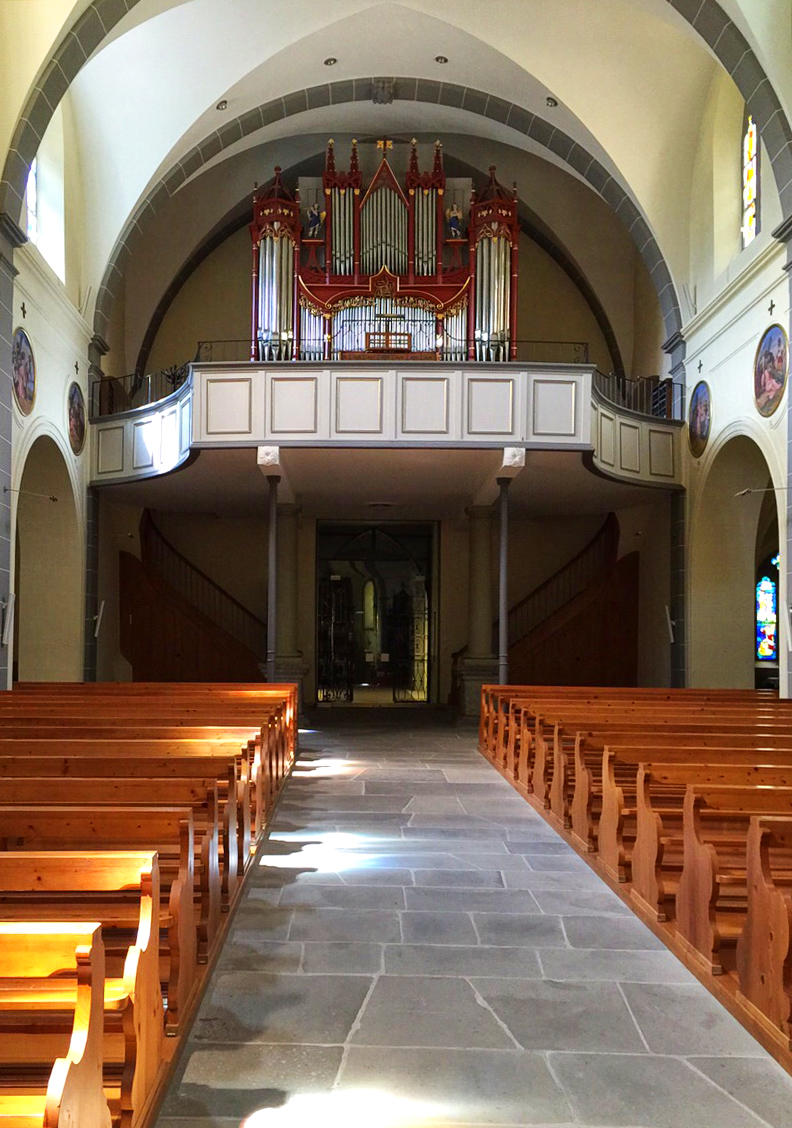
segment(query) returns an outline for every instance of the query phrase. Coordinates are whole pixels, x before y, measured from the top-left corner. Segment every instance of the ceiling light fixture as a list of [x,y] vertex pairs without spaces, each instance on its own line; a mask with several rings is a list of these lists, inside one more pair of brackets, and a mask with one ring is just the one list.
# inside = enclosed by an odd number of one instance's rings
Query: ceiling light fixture
[[384,501],[367,502],[367,508],[374,510],[385,510],[397,507],[394,502]]
[[449,60],[446,56],[442,55],[437,55],[434,60],[439,64],[447,64]]
[[219,111],[223,111],[227,109],[228,105],[227,100],[223,99],[217,103],[216,108]]
[[546,101],[546,105],[551,108],[554,108],[558,106],[558,102],[557,99],[551,96],[547,96]]
[[329,57],[324,60],[324,66],[332,66],[336,64],[338,60],[334,57]]

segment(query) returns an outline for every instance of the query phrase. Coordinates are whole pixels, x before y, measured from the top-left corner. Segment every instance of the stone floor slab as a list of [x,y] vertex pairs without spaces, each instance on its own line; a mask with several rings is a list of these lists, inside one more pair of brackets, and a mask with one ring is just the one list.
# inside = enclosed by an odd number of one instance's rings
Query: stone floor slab
[[612,983],[590,982],[508,980],[509,979],[475,979],[471,982],[487,1003],[525,1049],[537,1051],[594,1051],[612,1053],[639,1053],[645,1051],[645,1047],[618,986]]
[[518,978],[541,978],[542,971],[536,951],[528,948],[518,948],[404,943],[400,945],[387,945],[384,949],[384,971],[390,975],[472,976]]
[[624,984],[623,991],[635,1019],[642,1032],[651,1051],[658,1054],[726,1056],[767,1056],[759,1045],[748,1033],[704,987],[698,984],[677,985],[637,984]]
[[398,913],[382,911],[358,911],[336,908],[295,909],[289,936],[289,940],[318,941],[341,941],[398,942],[401,937]]
[[462,912],[451,912],[409,911],[401,914],[402,938],[405,943],[423,943],[440,945],[461,944],[476,944],[477,935],[469,914]]
[[[756,1128],[763,1123],[743,1106],[681,1060],[648,1055],[592,1054],[551,1054],[550,1063],[554,1074],[564,1089],[580,1122],[587,1125],[606,1125],[620,1128],[637,1124],[649,1128]],[[780,1120],[775,1128],[784,1128]]]
[[377,981],[352,1039],[355,1045],[422,1047],[514,1049],[514,1043],[491,1013],[480,1005],[470,984],[462,979],[414,976],[381,976]]
[[506,1052],[423,1049],[375,1049],[355,1046],[350,1051],[341,1076],[341,1088],[362,1089],[373,1088],[416,1102],[417,1108],[412,1124],[421,1124],[431,1120],[432,1126],[452,1125],[560,1125],[570,1121],[570,1106],[541,1056]]
[[214,977],[211,994],[200,1010],[192,1035],[197,1042],[239,1043],[254,1042],[279,1043],[343,1043],[347,1038],[372,983],[371,978],[363,976],[275,975],[250,971],[221,972]]

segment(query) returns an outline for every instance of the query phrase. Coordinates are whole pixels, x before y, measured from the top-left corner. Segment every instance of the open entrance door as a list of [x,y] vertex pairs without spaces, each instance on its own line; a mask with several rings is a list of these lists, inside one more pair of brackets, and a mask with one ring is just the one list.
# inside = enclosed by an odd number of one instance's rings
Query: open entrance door
[[319,702],[376,705],[429,702],[433,526],[429,524],[399,524],[357,525],[320,522],[317,531],[317,649],[318,659],[317,696]]

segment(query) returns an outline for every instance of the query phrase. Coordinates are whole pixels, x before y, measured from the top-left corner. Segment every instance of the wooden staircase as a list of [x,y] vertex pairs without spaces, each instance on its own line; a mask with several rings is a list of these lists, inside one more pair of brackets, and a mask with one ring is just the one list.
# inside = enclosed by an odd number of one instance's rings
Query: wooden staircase
[[[609,514],[593,538],[576,555],[510,609],[508,623],[510,681],[516,684],[635,685],[637,680],[638,598],[639,553],[635,553],[618,560],[619,524],[615,514]],[[452,703],[457,702],[461,663],[468,650],[466,646],[452,655]],[[493,623],[493,653],[497,652],[498,620]]]
[[122,655],[132,664],[134,681],[253,681],[263,679],[260,667],[266,656],[266,625],[174,547],[157,527],[150,512],[145,510],[140,525],[141,559],[124,552],[119,554],[120,580],[120,642]]

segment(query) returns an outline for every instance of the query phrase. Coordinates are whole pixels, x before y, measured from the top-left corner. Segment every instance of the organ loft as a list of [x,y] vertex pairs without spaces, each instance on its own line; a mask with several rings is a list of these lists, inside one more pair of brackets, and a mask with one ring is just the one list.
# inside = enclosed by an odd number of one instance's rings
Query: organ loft
[[362,170],[358,143],[353,140],[346,170],[338,168],[334,142],[328,141],[322,178],[301,177],[294,190],[284,183],[279,167],[269,187],[255,195],[250,231],[253,243],[251,361],[383,360],[508,361],[517,357],[518,224],[516,190],[500,185],[491,166],[487,183],[476,193],[471,179],[446,177],[440,141],[435,143],[431,168],[421,169],[417,141],[411,140],[405,169],[398,169],[393,139],[376,140],[378,163],[369,177]]

